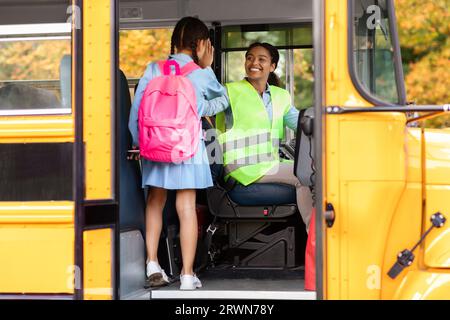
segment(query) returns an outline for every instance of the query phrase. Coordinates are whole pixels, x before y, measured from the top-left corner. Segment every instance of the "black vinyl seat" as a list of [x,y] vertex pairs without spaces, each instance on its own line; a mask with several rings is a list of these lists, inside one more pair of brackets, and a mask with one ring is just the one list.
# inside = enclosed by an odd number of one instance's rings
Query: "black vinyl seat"
[[138,161],[130,161],[126,159],[127,151],[132,146],[132,139],[128,127],[128,122],[131,106],[131,100],[128,83],[124,74],[121,70],[119,73],[119,138],[119,159],[118,164],[120,172],[120,227],[121,231],[138,229],[145,235],[145,201],[143,189],[141,188],[142,180]]
[[267,183],[257,183],[246,186],[237,184],[230,190],[226,189],[225,183],[213,180],[215,185],[207,190],[207,194],[208,202],[211,213],[215,216],[225,218],[262,218],[266,219],[273,218],[283,218],[292,215],[297,211],[296,200],[296,192],[295,187],[283,184]]

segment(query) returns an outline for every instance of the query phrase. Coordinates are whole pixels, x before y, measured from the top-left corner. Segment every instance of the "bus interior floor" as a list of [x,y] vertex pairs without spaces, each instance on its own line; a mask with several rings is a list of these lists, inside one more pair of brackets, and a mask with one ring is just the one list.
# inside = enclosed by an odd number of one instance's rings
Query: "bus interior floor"
[[251,269],[235,268],[229,265],[218,265],[204,271],[197,273],[202,283],[202,287],[195,290],[189,291],[180,290],[180,283],[179,278],[173,278],[170,284],[163,287],[142,289],[132,295],[123,298],[140,300],[167,299],[235,299],[298,300],[312,300],[316,299],[316,293],[313,291],[306,291],[304,288],[304,266],[293,269],[264,269],[260,268],[256,269]]
[[268,280],[295,280],[304,279],[304,266],[300,266],[295,268],[281,268],[277,269],[271,268],[247,268],[241,267],[237,268],[230,265],[217,265],[212,268],[208,268],[200,272],[199,273],[199,277],[209,279],[225,279],[229,280],[236,279]]

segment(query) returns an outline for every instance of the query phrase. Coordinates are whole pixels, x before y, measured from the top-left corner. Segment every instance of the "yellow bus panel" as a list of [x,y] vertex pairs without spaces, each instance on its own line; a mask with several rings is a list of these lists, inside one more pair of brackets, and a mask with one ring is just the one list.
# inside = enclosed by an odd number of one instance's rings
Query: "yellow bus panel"
[[408,272],[393,298],[397,300],[448,300],[450,293],[450,271],[448,270],[437,271],[433,270],[427,271],[416,271]]
[[[427,185],[427,192],[426,203],[427,213],[425,217],[426,220],[424,224],[426,231],[431,225],[430,217],[434,214],[439,212],[445,216],[447,220],[443,227],[439,228],[434,228],[427,237],[425,241],[425,255],[424,260],[426,267],[437,268],[450,268],[450,221],[449,223],[450,203],[449,195],[450,193],[450,185]],[[449,298],[450,296],[450,290],[449,292]]]
[[27,116],[1,117],[0,122],[0,143],[40,143],[47,142],[51,143],[66,142],[74,142],[74,127],[72,115],[67,115],[63,116]]
[[38,293],[42,294],[73,293],[74,237],[73,219],[74,215],[74,208],[71,202],[14,203],[2,202],[0,206],[0,293]]
[[112,244],[114,234],[112,229],[99,229],[97,230],[93,230],[85,231],[83,235],[84,249],[84,299],[89,300],[111,300],[113,295],[112,282],[113,276],[112,261],[113,253],[112,251],[114,247]]
[[112,87],[111,68],[114,64],[111,60],[114,48],[111,44],[111,19],[112,11],[110,7],[111,0],[98,0],[94,1],[84,1],[84,27],[84,37],[83,42],[84,50],[83,59],[84,63],[83,82],[83,108],[84,140],[86,145],[85,162],[86,196],[86,200],[111,199],[113,194],[112,185],[112,147],[112,103],[114,97],[111,91]]

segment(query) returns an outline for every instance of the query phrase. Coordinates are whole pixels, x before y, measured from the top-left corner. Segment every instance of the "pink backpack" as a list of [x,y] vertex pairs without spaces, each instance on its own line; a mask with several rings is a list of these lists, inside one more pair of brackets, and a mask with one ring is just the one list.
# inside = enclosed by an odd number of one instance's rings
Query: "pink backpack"
[[[140,104],[138,117],[140,153],[142,157],[153,161],[178,163],[192,157],[197,151],[201,129],[201,124],[197,109],[196,96],[192,82],[185,76],[200,67],[193,62],[188,63],[182,69],[175,60],[166,60],[158,63],[162,75],[151,80],[147,86]],[[175,75],[172,74],[171,66],[175,66]]]

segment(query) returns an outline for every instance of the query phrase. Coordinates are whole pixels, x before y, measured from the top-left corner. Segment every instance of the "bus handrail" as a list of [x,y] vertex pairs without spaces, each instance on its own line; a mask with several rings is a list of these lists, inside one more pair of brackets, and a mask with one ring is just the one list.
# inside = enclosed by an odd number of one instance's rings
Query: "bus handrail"
[[408,105],[386,106],[364,107],[357,106],[353,107],[331,106],[326,106],[326,113],[331,115],[334,114],[365,113],[370,112],[401,112],[405,113],[410,112],[425,112],[442,113],[446,113],[450,111],[450,104],[445,104],[443,105]]

